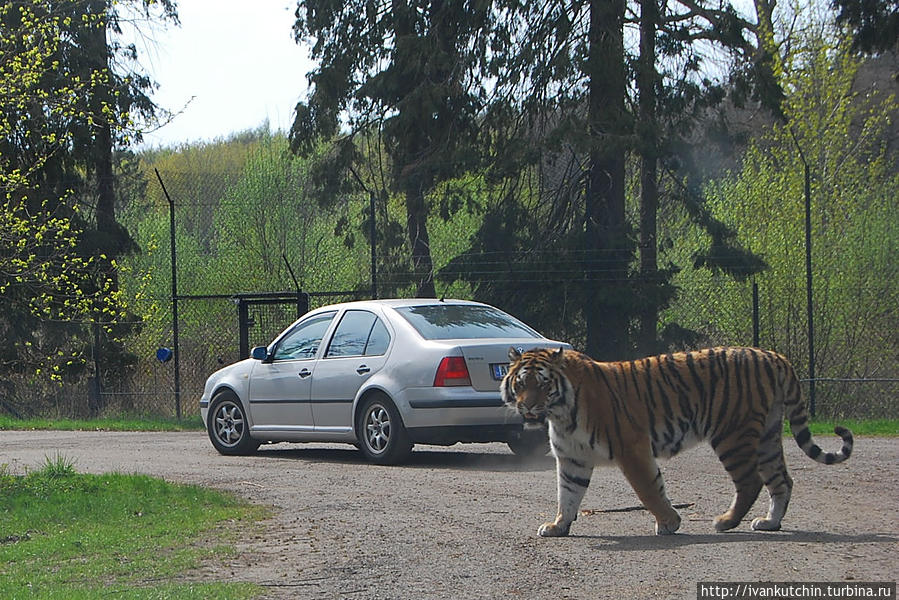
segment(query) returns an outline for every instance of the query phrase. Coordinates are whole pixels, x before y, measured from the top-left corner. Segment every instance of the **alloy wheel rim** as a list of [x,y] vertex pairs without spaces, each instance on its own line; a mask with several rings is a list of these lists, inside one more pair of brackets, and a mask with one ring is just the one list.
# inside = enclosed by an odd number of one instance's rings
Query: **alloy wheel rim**
[[232,402],[228,401],[221,404],[216,413],[214,432],[219,442],[225,446],[231,447],[238,444],[243,434],[244,428],[244,420],[242,412],[239,406]]
[[390,433],[390,416],[386,409],[381,404],[376,404],[371,407],[367,413],[365,425],[366,427],[366,443],[369,449],[375,453],[383,453],[389,443]]

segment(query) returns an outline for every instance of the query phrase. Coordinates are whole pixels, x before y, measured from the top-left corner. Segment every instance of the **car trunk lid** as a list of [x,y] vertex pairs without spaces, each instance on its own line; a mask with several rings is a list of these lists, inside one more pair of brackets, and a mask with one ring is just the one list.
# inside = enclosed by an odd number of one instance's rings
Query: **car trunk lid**
[[501,381],[507,371],[509,363],[508,353],[511,346],[522,352],[537,348],[553,345],[549,340],[522,339],[520,340],[512,339],[510,340],[489,340],[478,343],[467,341],[465,345],[460,345],[460,349],[465,360],[469,373],[472,387],[478,391],[497,391]]

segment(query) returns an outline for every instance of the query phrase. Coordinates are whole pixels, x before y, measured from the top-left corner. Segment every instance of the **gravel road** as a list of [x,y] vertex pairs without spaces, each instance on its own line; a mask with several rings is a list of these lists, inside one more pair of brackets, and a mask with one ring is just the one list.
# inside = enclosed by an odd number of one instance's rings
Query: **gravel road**
[[[803,455],[791,440],[785,440],[787,460],[796,486],[782,532],[750,532],[748,519],[734,532],[715,534],[710,520],[730,503],[733,486],[709,447],[696,448],[661,465],[673,503],[691,505],[680,510],[685,522],[676,536],[654,537],[652,516],[642,510],[629,510],[640,503],[622,476],[615,468],[597,469],[570,538],[545,540],[536,535],[537,526],[555,514],[555,473],[551,457],[524,464],[500,444],[459,445],[449,448],[419,446],[405,467],[382,467],[366,464],[351,445],[265,445],[255,457],[218,456],[202,432],[156,433],[0,431],[0,464],[19,474],[61,454],[82,473],[137,472],[226,490],[275,509],[275,517],[244,533],[237,557],[206,566],[190,578],[252,581],[264,586],[265,598],[377,599],[506,599],[697,598],[697,581],[797,582],[896,581],[899,565],[899,438],[857,438],[852,459],[839,466],[818,465]],[[763,515],[768,501],[765,492],[748,517]],[[835,436],[817,437],[826,450],[840,447]]]

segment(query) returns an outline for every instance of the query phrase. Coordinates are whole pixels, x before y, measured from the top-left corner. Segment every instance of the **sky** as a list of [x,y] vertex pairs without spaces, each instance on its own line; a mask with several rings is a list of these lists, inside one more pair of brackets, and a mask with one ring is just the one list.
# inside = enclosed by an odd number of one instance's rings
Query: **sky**
[[173,121],[154,132],[145,134],[141,148],[178,145],[187,142],[208,141],[259,126],[267,120],[272,130],[288,131],[296,102],[304,97],[307,87],[306,74],[313,68],[305,49],[294,42],[292,32],[296,0],[178,0],[180,27],[172,25],[134,36],[142,66],[160,86],[151,96],[159,106],[178,114]]

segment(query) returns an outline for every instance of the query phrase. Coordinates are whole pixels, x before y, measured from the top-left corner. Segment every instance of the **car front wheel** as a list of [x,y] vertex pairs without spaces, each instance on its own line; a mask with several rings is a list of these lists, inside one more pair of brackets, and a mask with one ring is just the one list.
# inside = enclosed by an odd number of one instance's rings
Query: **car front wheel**
[[403,462],[409,455],[413,445],[410,441],[398,411],[390,399],[381,394],[367,398],[358,414],[357,429],[360,450],[368,460],[377,464],[392,465]]
[[211,403],[208,415],[207,429],[211,442],[218,452],[224,455],[242,455],[251,454],[256,451],[260,443],[250,436],[248,423],[241,403],[238,397],[232,391],[222,391],[215,395]]

